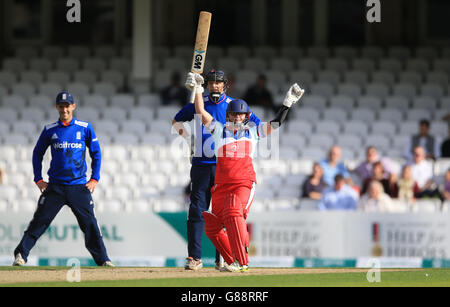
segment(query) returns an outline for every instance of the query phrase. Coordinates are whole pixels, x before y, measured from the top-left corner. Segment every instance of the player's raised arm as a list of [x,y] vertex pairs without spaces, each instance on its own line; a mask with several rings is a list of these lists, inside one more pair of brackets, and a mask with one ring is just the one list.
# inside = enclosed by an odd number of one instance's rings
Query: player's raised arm
[[304,93],[304,89],[300,88],[300,86],[296,83],[289,88],[282,105],[276,115],[274,119],[268,123],[264,124],[263,128],[266,136],[272,133],[273,129],[277,129],[284,122],[291,107],[293,105],[301,98]]
[[200,74],[189,72],[186,81],[185,86],[190,90],[195,89],[195,106],[196,114],[201,115],[202,124],[208,127],[213,120],[212,115],[207,112],[204,107],[203,94],[202,96],[204,90],[202,84],[204,83],[204,79]]

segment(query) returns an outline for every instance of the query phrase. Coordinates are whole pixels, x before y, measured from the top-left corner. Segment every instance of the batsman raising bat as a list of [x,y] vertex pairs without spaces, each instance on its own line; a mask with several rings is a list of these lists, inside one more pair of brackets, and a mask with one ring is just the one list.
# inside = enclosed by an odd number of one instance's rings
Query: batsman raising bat
[[243,272],[248,271],[248,255],[249,235],[247,230],[246,219],[254,197],[256,177],[252,160],[255,152],[257,143],[260,138],[268,136],[284,122],[291,107],[302,97],[304,90],[300,88],[298,84],[293,84],[287,93],[283,103],[275,118],[269,123],[260,123],[256,125],[249,121],[250,111],[249,107],[245,101],[240,99],[231,100],[226,111],[226,124],[224,125],[205,110],[203,96],[203,78],[200,74],[188,73],[186,87],[195,89],[195,105],[196,113],[200,115],[203,125],[210,131],[215,143],[215,154],[217,161],[215,184],[211,190],[212,194],[212,210],[202,212],[205,223],[205,233],[223,257],[226,264],[223,270],[231,272]]

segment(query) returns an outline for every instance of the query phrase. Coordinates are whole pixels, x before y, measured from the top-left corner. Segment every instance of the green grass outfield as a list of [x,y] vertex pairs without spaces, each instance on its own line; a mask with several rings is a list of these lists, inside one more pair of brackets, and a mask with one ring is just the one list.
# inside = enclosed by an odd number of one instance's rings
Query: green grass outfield
[[[224,273],[224,277],[204,277],[145,279],[137,280],[84,281],[79,283],[59,282],[22,283],[10,284],[0,284],[0,287],[13,287],[17,286],[26,287],[450,287],[450,269],[410,269],[407,271],[385,272],[381,272],[381,282],[375,282],[371,283],[367,281],[366,274],[359,272],[327,273],[313,274],[315,273],[301,274],[271,275],[247,275],[244,273]],[[22,268],[0,267],[0,271],[11,270],[67,270],[67,267],[26,267]],[[111,268],[111,270],[119,269],[121,268]]]

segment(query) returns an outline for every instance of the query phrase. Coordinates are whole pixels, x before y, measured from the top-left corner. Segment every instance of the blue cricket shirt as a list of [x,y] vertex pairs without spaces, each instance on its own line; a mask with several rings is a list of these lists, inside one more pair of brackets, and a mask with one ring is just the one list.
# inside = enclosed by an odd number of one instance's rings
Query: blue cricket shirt
[[32,162],[33,160],[34,180],[36,183],[42,179],[42,161],[47,148],[51,146],[51,160],[50,167],[48,171],[49,179],[49,183],[72,185],[84,184],[87,182],[86,178],[87,166],[85,158],[86,148],[89,148],[89,153],[92,159],[92,174],[91,179],[99,181],[100,177],[101,157],[101,151],[99,143],[92,126],[90,123],[78,120],[74,117],[70,123],[66,126],[59,120],[56,122],[45,126],[41,134],[33,151]]

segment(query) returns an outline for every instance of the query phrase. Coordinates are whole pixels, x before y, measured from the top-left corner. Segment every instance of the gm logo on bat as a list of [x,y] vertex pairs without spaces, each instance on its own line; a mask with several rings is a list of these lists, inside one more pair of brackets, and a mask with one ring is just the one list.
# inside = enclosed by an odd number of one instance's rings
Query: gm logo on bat
[[202,69],[204,55],[205,51],[193,50],[195,51],[194,55],[194,59],[193,68],[194,70],[201,71]]

